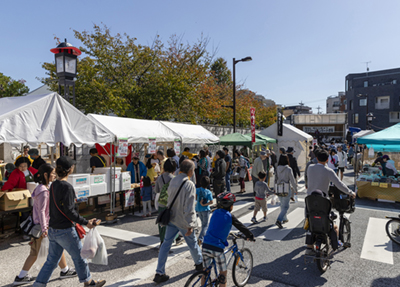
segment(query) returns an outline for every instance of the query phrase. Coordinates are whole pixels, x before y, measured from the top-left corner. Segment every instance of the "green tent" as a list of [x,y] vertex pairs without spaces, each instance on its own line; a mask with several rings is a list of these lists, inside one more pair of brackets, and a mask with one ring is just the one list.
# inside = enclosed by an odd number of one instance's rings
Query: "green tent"
[[[261,134],[257,134],[257,132],[255,135],[257,140],[258,139],[264,140],[268,143],[275,143],[277,142],[276,139],[271,138],[267,136]],[[250,137],[251,139],[251,133],[247,133],[249,134],[245,134],[245,135]]]
[[265,145],[268,143],[264,140],[256,137],[256,142],[253,144],[250,137],[249,136],[238,133],[233,133],[220,137],[220,145],[229,146],[246,146],[250,148],[254,145]]
[[365,144],[369,147],[373,147],[375,151],[379,151],[398,152],[400,151],[400,123],[399,123],[381,131],[368,135],[358,138],[357,141],[358,144]]

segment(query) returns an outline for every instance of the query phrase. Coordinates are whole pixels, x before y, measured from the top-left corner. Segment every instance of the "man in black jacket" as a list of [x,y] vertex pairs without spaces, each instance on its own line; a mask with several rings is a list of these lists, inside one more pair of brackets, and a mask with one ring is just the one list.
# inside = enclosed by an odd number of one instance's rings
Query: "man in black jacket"
[[292,170],[294,176],[297,181],[297,176],[301,177],[300,176],[300,172],[297,164],[297,160],[294,156],[293,153],[295,152],[293,148],[294,147],[288,147],[287,151],[286,152],[288,156],[289,160],[289,164]]
[[39,153],[38,149],[37,149],[33,148],[35,149],[30,149],[28,152],[29,156],[34,160],[32,164],[32,167],[38,170],[40,166],[46,163],[45,160],[43,160],[39,154]]
[[225,183],[226,167],[226,163],[224,159],[225,157],[225,153],[221,150],[220,150],[216,152],[216,159],[215,166],[212,173],[213,181],[213,189],[215,196],[216,199],[218,195],[219,194],[225,191]]

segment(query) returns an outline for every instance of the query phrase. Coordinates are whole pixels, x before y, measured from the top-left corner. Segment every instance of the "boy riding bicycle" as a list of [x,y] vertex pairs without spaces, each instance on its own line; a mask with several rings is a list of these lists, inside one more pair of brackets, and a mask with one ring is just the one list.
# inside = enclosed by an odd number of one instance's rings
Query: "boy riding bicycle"
[[[254,241],[254,236],[249,229],[244,226],[232,213],[233,205],[236,200],[235,195],[227,192],[218,195],[217,198],[218,209],[213,212],[206,235],[203,242],[202,249],[204,268],[206,269],[211,265],[213,257],[214,258],[219,270],[219,275],[218,280],[221,287],[226,287],[227,268],[226,259],[224,253],[224,248],[228,245],[227,238],[229,235],[232,225],[245,235],[247,239]],[[205,278],[202,278],[202,284],[205,284]]]

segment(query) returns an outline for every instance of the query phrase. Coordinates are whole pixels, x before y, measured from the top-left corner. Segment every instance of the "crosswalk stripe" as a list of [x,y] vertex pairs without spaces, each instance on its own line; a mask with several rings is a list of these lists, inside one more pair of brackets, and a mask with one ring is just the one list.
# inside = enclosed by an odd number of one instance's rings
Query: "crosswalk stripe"
[[391,240],[388,237],[385,230],[387,219],[376,218],[370,217],[364,239],[363,247],[361,253],[361,258],[380,262],[389,264],[393,264],[393,248]]
[[[251,221],[251,220],[253,216],[253,211],[237,219],[241,222],[247,227],[253,224]],[[267,204],[268,209],[267,210],[267,215],[271,213],[280,207],[275,205]],[[263,216],[263,213],[261,209],[257,214],[257,221],[258,221],[262,220]],[[238,231],[233,225],[231,231]]]
[[304,208],[296,208],[294,211],[290,212],[287,216],[289,222],[285,224],[283,229],[279,229],[276,225],[266,230],[265,232],[258,236],[258,238],[263,239],[274,241],[280,241],[282,240],[295,228],[304,220]]

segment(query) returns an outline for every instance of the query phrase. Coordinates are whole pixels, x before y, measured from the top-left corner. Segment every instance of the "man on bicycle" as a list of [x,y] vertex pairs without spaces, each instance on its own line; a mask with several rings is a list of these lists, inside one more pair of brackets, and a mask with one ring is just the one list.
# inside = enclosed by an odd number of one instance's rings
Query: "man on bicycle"
[[[249,229],[244,226],[232,213],[233,205],[236,200],[235,196],[231,193],[225,192],[218,195],[217,198],[218,209],[213,212],[206,235],[202,246],[203,262],[206,269],[211,265],[213,257],[214,258],[219,270],[219,275],[218,280],[221,287],[226,287],[227,267],[224,251],[224,247],[228,246],[227,238],[229,235],[232,225],[245,235],[247,239],[254,241],[254,236]],[[202,279],[202,284],[205,284],[205,278]]]
[[[326,166],[329,158],[329,153],[325,150],[321,150],[317,156],[318,163],[308,167],[307,174],[308,174],[307,185],[308,186],[307,195],[311,195],[312,191],[320,190],[325,198],[329,199],[329,195],[328,191],[330,182],[332,182],[338,189],[344,193],[349,195],[355,199],[356,194],[351,190],[341,181],[336,174],[332,169]],[[306,255],[312,255],[314,254],[312,245],[307,245]],[[334,229],[337,231],[338,229],[336,225],[334,225]]]

